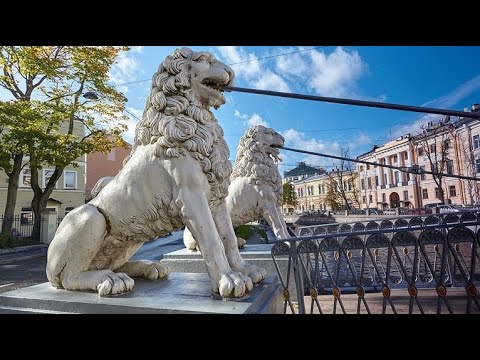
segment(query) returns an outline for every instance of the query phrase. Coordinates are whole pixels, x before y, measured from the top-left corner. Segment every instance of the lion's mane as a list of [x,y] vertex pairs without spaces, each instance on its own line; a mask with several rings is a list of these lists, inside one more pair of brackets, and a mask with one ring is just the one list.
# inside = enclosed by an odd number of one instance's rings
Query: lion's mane
[[160,158],[168,159],[182,156],[188,153],[201,164],[203,170],[207,177],[212,190],[212,196],[210,204],[227,196],[232,166],[229,160],[229,149],[223,137],[223,132],[212,112],[202,107],[190,83],[189,61],[195,61],[195,52],[185,48],[175,50],[174,55],[169,55],[159,66],[158,71],[153,75],[150,95],[148,96],[142,118],[136,126],[134,142],[130,156],[125,159],[124,165],[134,153],[138,146],[151,144],[155,144],[155,155]]

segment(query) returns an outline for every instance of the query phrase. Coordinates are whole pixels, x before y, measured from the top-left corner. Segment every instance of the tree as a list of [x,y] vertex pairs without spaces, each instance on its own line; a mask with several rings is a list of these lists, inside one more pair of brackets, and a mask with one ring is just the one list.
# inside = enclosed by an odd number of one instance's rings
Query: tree
[[[456,134],[457,146],[459,151],[462,170],[461,174],[472,177],[477,177],[476,161],[475,156],[475,151],[470,140],[470,132],[467,132],[466,137]],[[462,180],[466,186],[467,192],[470,199],[470,204],[478,204],[480,200],[480,190],[478,185],[478,181],[474,180]]]
[[287,182],[283,184],[283,205],[287,205],[291,206],[295,208],[298,204],[297,195],[294,186],[289,182]]
[[[13,217],[19,175],[22,167],[29,166],[31,171],[31,186],[34,193],[32,207],[36,219],[38,219],[65,167],[71,163],[75,166],[75,160],[84,154],[94,151],[109,152],[111,148],[124,143],[120,135],[127,127],[121,122],[128,118],[122,114],[126,98],[108,82],[110,69],[120,52],[129,49],[125,47],[98,46],[100,47],[64,46],[23,47],[1,46],[0,51],[0,67],[4,71],[0,78],[0,85],[14,97],[13,101],[1,102],[0,125],[4,130],[2,144],[14,136],[14,144],[2,151],[0,157],[0,166],[9,176],[9,186],[5,211],[5,218]],[[39,184],[39,171],[46,165],[53,166],[55,170],[42,190]],[[87,92],[97,94],[97,100],[93,101],[81,97]],[[10,232],[12,225],[4,224],[2,232]],[[24,159],[24,155],[28,155],[28,159]]]
[[[337,185],[333,191],[337,191],[339,196],[343,201],[347,210],[351,210],[351,204],[356,202],[359,206],[358,194],[358,190],[356,186],[356,175],[354,172],[354,165],[352,161],[342,160],[332,162],[334,170],[328,175],[330,179],[336,183]],[[341,157],[348,158],[349,154],[349,148],[340,147]],[[349,196],[346,192],[351,192],[354,196]]]
[[341,198],[339,194],[339,191],[337,190],[338,186],[337,182],[332,178],[329,178],[329,180],[327,186],[327,193],[325,197],[325,203],[333,209],[331,210],[336,210],[340,209],[341,205]]
[[432,172],[433,172],[432,177],[438,189],[438,197],[442,203],[445,203],[445,192],[443,188],[443,174],[452,170],[447,168],[447,164],[451,161],[453,161],[450,157],[450,150],[453,146],[453,136],[454,128],[453,124],[449,123],[449,119],[447,116],[444,120],[435,124],[431,123],[421,127],[421,132],[415,136],[417,147],[417,152],[420,158],[422,152],[424,157],[425,156]]

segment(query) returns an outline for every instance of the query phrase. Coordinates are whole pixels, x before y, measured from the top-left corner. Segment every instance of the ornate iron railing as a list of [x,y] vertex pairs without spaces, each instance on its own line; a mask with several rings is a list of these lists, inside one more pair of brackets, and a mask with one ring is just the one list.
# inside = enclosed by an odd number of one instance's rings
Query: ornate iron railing
[[[480,240],[480,211],[435,215],[382,219],[360,222],[296,228],[297,235],[310,235],[290,239],[286,241],[276,241],[272,248],[272,255],[284,292],[284,312],[296,312],[290,291],[293,284],[297,295],[299,313],[306,313],[305,298],[310,302],[310,313],[338,312],[343,313],[402,313],[480,312],[480,301],[477,287],[480,280],[480,273],[478,244]],[[279,268],[277,260],[288,255],[287,270]]]

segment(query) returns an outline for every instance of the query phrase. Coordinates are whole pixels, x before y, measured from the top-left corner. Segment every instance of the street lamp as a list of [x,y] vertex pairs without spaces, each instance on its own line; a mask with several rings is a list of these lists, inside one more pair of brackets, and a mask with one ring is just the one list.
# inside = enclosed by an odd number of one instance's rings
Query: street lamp
[[83,97],[89,100],[97,100],[99,99],[98,95],[95,92],[89,91],[85,93],[84,92]]

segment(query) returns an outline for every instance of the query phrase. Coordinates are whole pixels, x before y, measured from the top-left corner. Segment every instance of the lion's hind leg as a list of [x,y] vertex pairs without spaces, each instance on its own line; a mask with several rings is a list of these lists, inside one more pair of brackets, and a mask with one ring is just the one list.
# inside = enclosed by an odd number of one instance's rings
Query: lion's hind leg
[[134,281],[124,273],[115,273],[109,269],[89,270],[91,263],[104,244],[106,232],[106,220],[96,207],[90,204],[86,204],[69,213],[62,222],[55,235],[49,247],[47,258],[47,265],[46,270],[48,279],[54,286],[63,288],[67,290],[97,291],[100,296],[123,293],[131,290],[134,285]]

